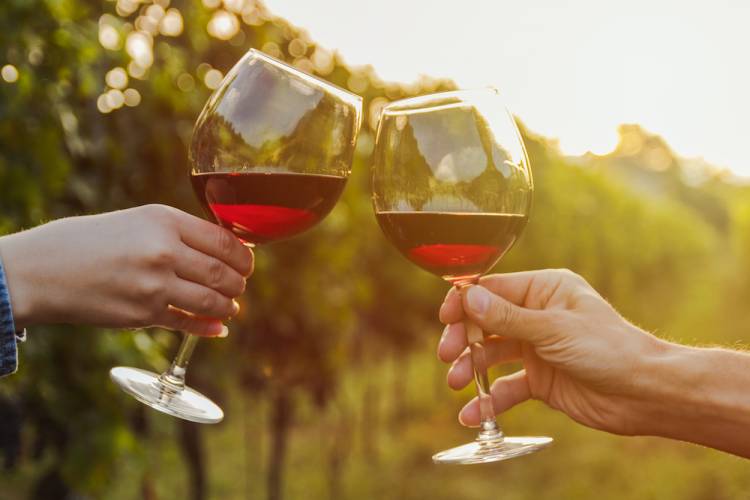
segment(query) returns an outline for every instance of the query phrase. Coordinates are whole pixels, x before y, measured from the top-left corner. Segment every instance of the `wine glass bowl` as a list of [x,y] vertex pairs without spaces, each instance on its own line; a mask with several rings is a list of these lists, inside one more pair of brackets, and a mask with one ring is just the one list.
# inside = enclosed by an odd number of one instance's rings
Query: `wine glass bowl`
[[230,71],[207,103],[196,123],[189,151],[192,165],[191,178],[195,192],[206,210],[220,224],[251,244],[268,243],[293,236],[315,225],[332,209],[343,189],[351,167],[357,134],[361,121],[361,98],[255,50],[250,50]]
[[[209,99],[196,123],[189,151],[192,167],[190,175],[193,188],[207,215],[217,223],[230,230],[249,246],[269,243],[294,236],[314,226],[330,212],[344,189],[351,167],[362,114],[362,99],[330,83],[314,77],[254,49],[248,52],[230,71]],[[136,368],[116,367],[110,371],[111,379],[126,392],[145,404],[170,415],[201,423],[215,423],[223,420],[223,411],[208,398],[185,385],[186,367],[199,337],[186,334],[169,369],[160,375]]]
[[387,237],[411,261],[453,283],[470,282],[489,270],[513,244],[526,224],[532,201],[533,183],[526,153],[513,119],[502,105],[495,101],[499,96],[493,88],[471,91],[454,91],[398,101],[385,107],[381,115],[374,156],[373,200],[378,220]]
[[[476,90],[446,92],[397,101],[383,108],[379,122],[373,158],[373,203],[378,223],[390,242],[409,260],[462,290],[490,270],[515,243],[527,223],[532,204],[533,180],[526,151],[512,115],[507,111],[497,90],[489,88]],[[436,463],[481,463],[501,460],[533,452],[549,444],[552,438],[540,437],[505,438],[496,422],[489,390],[482,331],[470,321],[464,321],[471,353],[480,405],[481,430],[477,441],[434,455]]]

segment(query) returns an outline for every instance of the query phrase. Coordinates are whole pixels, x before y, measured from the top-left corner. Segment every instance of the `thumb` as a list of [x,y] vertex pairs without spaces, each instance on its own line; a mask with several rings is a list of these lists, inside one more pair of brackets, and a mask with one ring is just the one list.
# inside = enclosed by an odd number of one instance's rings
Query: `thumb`
[[548,325],[549,321],[547,315],[542,311],[524,308],[513,303],[479,285],[473,285],[462,290],[463,307],[468,317],[481,327],[484,332],[491,334],[527,341],[533,344],[539,341],[549,329]]

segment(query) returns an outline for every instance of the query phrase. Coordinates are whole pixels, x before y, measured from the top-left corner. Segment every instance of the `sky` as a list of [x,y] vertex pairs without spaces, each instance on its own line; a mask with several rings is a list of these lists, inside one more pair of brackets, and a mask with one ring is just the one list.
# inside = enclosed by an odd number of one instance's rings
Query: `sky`
[[680,156],[701,157],[717,166],[729,168],[742,177],[750,177],[750,2],[743,0],[683,1],[661,0],[616,2],[603,0],[324,0],[266,0],[270,11],[309,31],[311,38],[324,47],[337,50],[346,62],[353,65],[371,64],[382,79],[409,83],[422,74],[453,79],[462,89],[494,85],[504,94],[509,108],[533,131],[559,140],[562,151],[568,154],[607,153],[617,144],[616,127],[622,123],[639,123],[652,132],[662,135]]

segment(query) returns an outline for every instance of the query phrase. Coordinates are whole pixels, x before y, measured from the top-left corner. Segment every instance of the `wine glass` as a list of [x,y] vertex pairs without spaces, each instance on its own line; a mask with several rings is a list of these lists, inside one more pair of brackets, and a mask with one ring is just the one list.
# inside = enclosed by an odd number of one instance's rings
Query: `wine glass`
[[[253,49],[248,52],[230,71],[208,101],[196,122],[190,147],[191,179],[194,190],[207,214],[217,223],[230,230],[248,246],[273,242],[299,234],[321,221],[335,205],[344,188],[350,171],[356,139],[361,122],[362,98]],[[200,423],[215,423],[224,419],[221,408],[203,395],[185,385],[185,372],[198,337],[187,333],[170,368],[160,375],[136,368],[118,367],[111,369],[110,376],[123,390],[143,403],[170,415]]]
[[[373,204],[379,224],[386,236],[407,259],[449,282],[461,292],[494,266],[515,242],[526,225],[532,201],[533,183],[525,148],[512,116],[507,111],[497,90],[490,88],[481,90],[445,92],[397,101],[385,106],[380,117],[374,154],[373,181]],[[551,443],[553,439],[546,437],[505,437],[495,420],[489,387],[482,330],[475,323],[464,321],[479,400],[481,422],[479,435],[473,442],[438,453],[432,457],[436,463],[472,464],[498,461],[534,452]]]

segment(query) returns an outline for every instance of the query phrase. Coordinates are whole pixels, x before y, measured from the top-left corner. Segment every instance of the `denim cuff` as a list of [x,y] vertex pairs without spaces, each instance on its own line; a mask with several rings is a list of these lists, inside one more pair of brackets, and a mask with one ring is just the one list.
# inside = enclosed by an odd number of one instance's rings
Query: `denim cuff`
[[[8,375],[16,372],[18,366],[17,345],[17,336],[13,318],[9,292],[1,259],[0,261],[0,377]],[[25,339],[25,332],[22,333]]]

